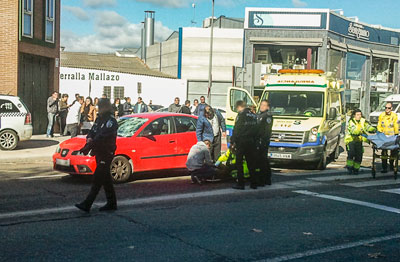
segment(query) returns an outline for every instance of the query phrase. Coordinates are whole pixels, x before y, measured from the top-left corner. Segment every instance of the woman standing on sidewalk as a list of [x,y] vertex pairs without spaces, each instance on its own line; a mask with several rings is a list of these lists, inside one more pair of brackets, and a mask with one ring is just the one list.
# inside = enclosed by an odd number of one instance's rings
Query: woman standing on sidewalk
[[83,135],[87,135],[90,129],[92,128],[93,124],[93,123],[96,119],[96,112],[95,107],[91,98],[89,97],[87,97],[84,104],[83,104],[81,109],[82,125],[81,130]]

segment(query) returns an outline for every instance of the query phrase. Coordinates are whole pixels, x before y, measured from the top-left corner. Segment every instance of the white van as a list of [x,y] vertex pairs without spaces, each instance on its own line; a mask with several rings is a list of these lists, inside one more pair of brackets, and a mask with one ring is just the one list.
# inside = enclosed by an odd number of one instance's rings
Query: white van
[[375,111],[370,114],[370,121],[373,126],[377,126],[379,117],[381,113],[382,113],[385,111],[385,107],[387,103],[387,102],[391,102],[393,106],[392,111],[396,113],[398,113],[397,114],[400,120],[400,94],[395,94],[387,97],[381,105]]

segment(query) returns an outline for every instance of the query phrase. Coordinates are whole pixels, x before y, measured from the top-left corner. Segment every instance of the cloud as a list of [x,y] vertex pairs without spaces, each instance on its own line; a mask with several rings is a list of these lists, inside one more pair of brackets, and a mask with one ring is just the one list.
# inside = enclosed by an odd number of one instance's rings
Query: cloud
[[298,8],[302,7],[306,7],[307,5],[307,3],[301,0],[292,0],[292,3],[294,7],[298,7]]
[[140,2],[152,4],[164,7],[179,8],[186,7],[190,5],[193,1],[189,0],[137,0],[135,1]]
[[90,18],[86,11],[79,7],[74,6],[70,6],[64,5],[62,8],[67,11],[71,13],[73,15],[78,19],[82,21],[88,21]]
[[83,5],[92,8],[98,8],[106,6],[116,6],[117,2],[117,0],[83,0]]
[[[142,25],[141,23],[137,24],[130,23],[126,18],[113,11],[98,11],[96,17],[94,24],[94,32],[93,34],[81,36],[71,31],[61,31],[61,45],[64,46],[66,51],[94,52],[105,53],[114,52],[125,47],[140,47],[141,41],[141,33]],[[165,40],[172,32],[172,30],[165,26],[160,21],[156,21],[155,26],[155,41],[159,42]]]

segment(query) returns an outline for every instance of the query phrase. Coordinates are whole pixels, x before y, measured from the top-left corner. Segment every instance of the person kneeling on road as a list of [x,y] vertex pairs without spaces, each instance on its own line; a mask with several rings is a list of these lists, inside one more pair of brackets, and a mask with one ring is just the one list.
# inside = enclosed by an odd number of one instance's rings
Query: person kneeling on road
[[373,133],[377,130],[369,124],[362,116],[361,110],[357,109],[352,112],[350,120],[349,120],[346,134],[345,139],[346,148],[348,152],[347,162],[346,166],[350,175],[355,174],[353,175],[358,175],[363,156],[363,142],[369,142],[365,137],[361,136],[367,132]]
[[100,208],[100,211],[112,211],[117,209],[117,200],[113,185],[110,169],[111,163],[114,157],[116,146],[116,141],[118,125],[117,122],[113,116],[114,114],[110,100],[101,98],[98,103],[99,109],[99,115],[87,136],[87,140],[85,146],[79,151],[86,156],[89,152],[96,157],[96,169],[94,173],[94,177],[91,189],[86,199],[82,202],[74,206],[85,212],[89,212],[94,201],[102,186],[104,187],[107,200],[106,205]]
[[203,140],[205,141],[200,141],[192,147],[189,153],[187,160],[186,165],[190,173],[193,183],[197,183],[200,184],[206,180],[206,179],[214,177],[216,174],[216,168],[211,158],[210,149],[212,143],[208,140]]
[[[228,149],[225,154],[221,155],[215,165],[221,172],[220,172],[222,177],[226,179],[227,178],[232,178],[236,179],[237,178],[238,170],[236,164],[236,156],[232,150]],[[243,161],[243,166],[244,176],[247,180],[250,176],[246,160]]]

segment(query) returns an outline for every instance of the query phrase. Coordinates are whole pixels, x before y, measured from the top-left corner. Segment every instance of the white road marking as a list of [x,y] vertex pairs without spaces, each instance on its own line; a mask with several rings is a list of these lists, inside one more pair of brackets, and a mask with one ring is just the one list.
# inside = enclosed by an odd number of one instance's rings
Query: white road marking
[[396,194],[400,194],[400,188],[396,188],[398,189],[393,189],[381,190],[381,192],[384,192]]
[[26,180],[33,179],[46,178],[61,177],[67,176],[67,174],[59,174],[57,175],[41,176],[34,176],[26,177],[22,177],[16,178],[19,180]]
[[[180,200],[187,199],[191,199],[205,197],[226,195],[237,194],[247,194],[256,193],[262,191],[268,191],[273,190],[293,188],[292,186],[286,185],[281,183],[278,183],[255,190],[248,189],[243,191],[231,189],[223,189],[208,191],[192,193],[177,194],[171,195],[166,195],[144,198],[133,199],[129,199],[118,201],[118,206],[120,207],[137,206],[135,205],[149,204],[159,202]],[[21,211],[5,213],[0,213],[0,219],[4,219],[26,217],[41,215],[61,213],[67,213],[76,211],[78,212],[77,208],[70,206],[65,206],[63,207]],[[101,205],[105,204],[104,202],[97,204]]]
[[373,180],[362,182],[356,182],[340,184],[343,185],[358,188],[368,187],[377,186],[391,185],[400,184],[400,180],[395,180],[393,177],[392,179],[380,180]]
[[339,169],[327,169],[322,171],[320,170],[311,171],[307,172],[295,172],[297,171],[286,173],[273,173],[273,175],[278,175],[291,177],[302,176],[318,175],[331,174],[340,174],[347,173],[347,170],[343,168]]
[[[345,175],[331,176],[327,176],[317,177],[307,178],[307,179],[315,181],[324,182],[334,181],[347,180],[353,180],[365,178],[372,178],[371,173],[363,173],[356,176],[352,175]],[[392,175],[378,173],[377,172],[376,177],[391,177]]]
[[280,262],[287,261],[304,258],[312,256],[338,251],[366,245],[371,244],[387,241],[400,238],[400,234],[390,235],[386,236],[373,238],[366,240],[357,241],[355,242],[338,245],[316,249],[306,251],[282,256],[274,258],[267,259],[256,261],[257,262]]
[[292,191],[299,194],[301,194],[326,199],[338,201],[351,204],[372,208],[389,212],[400,214],[400,209],[395,208],[387,206],[367,202],[340,197],[331,195],[321,194],[304,190],[300,190],[296,191]]

